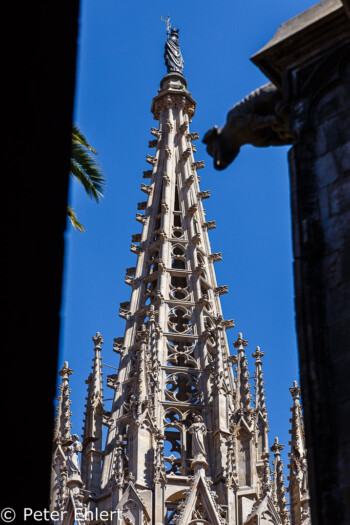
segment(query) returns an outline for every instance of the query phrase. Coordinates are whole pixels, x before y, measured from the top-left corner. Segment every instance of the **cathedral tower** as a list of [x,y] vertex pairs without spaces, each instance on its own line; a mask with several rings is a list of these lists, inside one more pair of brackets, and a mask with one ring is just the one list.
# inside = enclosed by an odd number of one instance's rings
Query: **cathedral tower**
[[[142,227],[132,237],[131,250],[136,256],[135,267],[127,268],[125,281],[131,288],[130,301],[120,303],[120,316],[126,320],[125,335],[114,340],[114,351],[120,355],[119,372],[107,377],[107,386],[115,391],[110,413],[103,409],[101,346],[103,342],[99,332],[94,339],[93,371],[89,378],[82,451],[80,505],[87,511],[107,512],[111,524],[198,525],[289,524],[289,516],[286,506],[280,451],[283,447],[276,441],[271,450],[275,453],[274,472],[270,471],[267,414],[262,367],[263,353],[258,346],[253,354],[256,366],[254,403],[251,393],[246,353],[248,343],[239,332],[231,356],[225,332],[234,327],[234,320],[223,318],[219,296],[228,292],[226,285],[217,285],[214,267],[221,258],[221,253],[211,253],[208,231],[215,228],[215,221],[206,219],[203,201],[211,196],[209,191],[200,189],[199,171],[205,162],[195,160],[197,133],[189,130],[196,106],[182,73],[183,61],[178,41],[178,31],[172,28],[166,44],[165,57],[168,72],[161,82],[158,94],[153,100],[151,110],[158,126],[150,128],[153,139],[148,143],[153,152],[145,157],[150,166],[142,175],[149,182],[140,184],[146,199],[138,203],[136,220]],[[62,430],[62,438],[58,441],[60,469],[56,468],[52,506],[56,509],[77,505],[77,477],[75,472],[75,497],[70,497],[69,486],[74,454],[69,425],[59,423],[57,428]],[[67,413],[68,365],[61,373],[64,380],[59,410],[60,417]],[[59,477],[65,457],[73,457],[65,472],[64,496],[58,497]],[[102,424],[108,427],[107,441],[102,449]],[[94,522],[91,516],[82,523]]]

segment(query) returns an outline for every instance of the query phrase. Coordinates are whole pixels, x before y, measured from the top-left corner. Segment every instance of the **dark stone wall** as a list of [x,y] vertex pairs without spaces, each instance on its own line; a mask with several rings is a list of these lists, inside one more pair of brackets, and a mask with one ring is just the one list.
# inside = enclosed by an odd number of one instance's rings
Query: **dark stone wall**
[[[1,64],[2,88],[1,120],[3,133],[1,145],[1,171],[2,197],[1,201],[2,251],[2,347],[0,387],[1,391],[1,462],[3,479],[0,510],[9,506],[17,511],[16,523],[22,523],[24,506],[41,511],[48,507],[58,353],[64,240],[69,173],[77,43],[79,0],[40,0],[36,2],[11,2],[4,4],[2,35],[3,39]],[[26,523],[36,523],[32,517]]]
[[291,106],[290,127],[295,136],[295,144],[289,154],[292,208],[296,320],[297,326],[301,380],[309,461],[312,520],[312,524],[350,524],[350,390],[349,386],[350,370],[350,59],[350,43],[346,41],[318,54],[285,74],[283,82]]

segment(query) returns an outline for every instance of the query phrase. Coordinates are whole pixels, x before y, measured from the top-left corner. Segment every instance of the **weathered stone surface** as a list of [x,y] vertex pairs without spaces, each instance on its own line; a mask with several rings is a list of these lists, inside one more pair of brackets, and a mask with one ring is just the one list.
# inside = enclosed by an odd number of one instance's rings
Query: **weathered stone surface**
[[[110,411],[105,411],[103,401],[101,347],[103,340],[99,333],[93,338],[95,355],[92,371],[87,381],[88,389],[84,425],[81,478],[76,448],[74,448],[75,477],[73,481],[66,454],[72,452],[70,425],[68,366],[62,371],[63,387],[59,402],[52,489],[52,508],[56,510],[70,509],[70,516],[56,525],[74,525],[73,504],[76,499],[87,510],[121,511],[123,518],[122,523],[136,525],[187,525],[192,524],[243,525],[249,515],[249,523],[265,523],[267,511],[272,525],[289,525],[281,451],[283,447],[275,438],[273,470],[269,463],[268,423],[262,366],[263,353],[258,346],[253,354],[255,361],[255,397],[253,405],[246,352],[248,342],[240,332],[234,345],[238,352],[231,356],[225,331],[234,327],[234,319],[222,319],[220,296],[228,292],[226,284],[218,287],[212,263],[221,260],[221,253],[211,253],[208,231],[215,228],[215,221],[206,221],[202,201],[210,192],[200,192],[197,170],[204,167],[204,161],[194,161],[189,126],[196,105],[188,93],[185,78],[173,72],[161,81],[162,88],[152,104],[153,117],[159,121],[159,130],[151,130],[158,138],[154,157],[148,158],[154,164],[149,185],[140,187],[147,195],[147,201],[139,203],[138,208],[146,210],[146,216],[139,216],[143,232],[133,236],[133,242],[142,242],[142,247],[132,245],[131,249],[137,256],[137,266],[126,269],[126,281],[132,288],[130,301],[120,303],[119,315],[126,320],[124,337],[115,339],[114,350],[121,355],[118,372],[107,377],[107,387],[112,389],[113,401]],[[306,454],[298,394],[292,431],[293,444],[303,458],[305,471]],[[102,446],[102,425],[108,426],[106,445]],[[296,466],[299,475],[303,476],[302,464]],[[97,521],[87,520],[83,525],[95,525]],[[115,515],[111,525],[121,525]],[[62,433],[69,442],[62,443]],[[309,508],[306,500],[301,508]]]

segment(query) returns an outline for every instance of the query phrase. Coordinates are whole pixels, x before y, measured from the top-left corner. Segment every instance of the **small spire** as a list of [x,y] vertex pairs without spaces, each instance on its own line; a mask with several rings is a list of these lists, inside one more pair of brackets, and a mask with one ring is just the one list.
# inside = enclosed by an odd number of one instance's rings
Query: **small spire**
[[290,448],[289,459],[290,457],[289,470],[289,480],[290,508],[293,522],[307,523],[310,515],[309,498],[308,475],[307,454],[305,440],[302,408],[300,402],[301,390],[296,381],[293,381],[293,387],[289,389],[291,393],[293,401],[293,407],[290,409],[292,413],[290,434],[291,434]]
[[72,414],[70,410],[71,402],[69,395],[71,391],[69,387],[69,376],[74,372],[68,366],[68,362],[66,361],[59,373],[62,379],[62,383],[59,387],[60,393],[57,398],[58,402],[57,410],[56,425],[54,439],[56,443],[64,443],[70,440],[71,436],[71,430],[72,426],[70,419]]
[[238,333],[238,336],[236,342],[233,343],[233,346],[238,349],[238,352],[243,351],[244,353],[244,346],[245,348],[248,344],[248,340],[244,340],[243,338],[243,334],[242,333]]
[[255,407],[258,411],[259,408],[262,412],[266,412],[265,395],[264,382],[263,377],[262,366],[262,362],[261,358],[264,356],[264,352],[260,351],[260,347],[258,345],[255,351],[252,355],[253,358],[255,358],[255,364],[256,368],[255,373]]
[[297,455],[299,457],[303,456],[306,452],[305,445],[305,441],[303,420],[302,409],[300,403],[301,390],[296,380],[293,383],[293,387],[289,389],[291,393],[293,400],[293,407],[291,408],[292,416],[291,420],[292,426],[290,433],[291,435],[291,454]]
[[92,372],[86,381],[88,388],[88,392],[85,416],[84,433],[84,446],[87,439],[89,442],[97,437],[96,433],[99,433],[94,421],[97,414],[103,410],[103,390],[102,383],[103,385],[101,359],[101,345],[105,342],[98,331],[95,336],[91,337],[94,343],[94,352],[95,354],[93,360]]
[[236,383],[237,385],[237,390],[236,405],[237,409],[251,412],[251,401],[252,397],[250,392],[250,388],[248,366],[244,348],[248,345],[248,341],[243,339],[243,334],[239,332],[236,342],[233,343],[233,346],[238,349],[238,354],[236,358],[237,368],[236,367],[237,375]]
[[284,479],[283,470],[283,464],[281,458],[281,452],[285,447],[281,444],[276,436],[274,443],[270,449],[274,453],[273,470],[273,487],[272,494],[274,502],[276,506],[281,519],[282,525],[288,525],[290,522],[289,513],[287,507],[287,501],[285,491]]
[[88,386],[88,391],[83,430],[83,451],[81,463],[81,467],[82,479],[87,490],[98,494],[100,485],[102,446],[103,405],[103,390],[101,345],[105,342],[98,331],[92,338],[94,345],[94,354],[92,370],[86,382]]

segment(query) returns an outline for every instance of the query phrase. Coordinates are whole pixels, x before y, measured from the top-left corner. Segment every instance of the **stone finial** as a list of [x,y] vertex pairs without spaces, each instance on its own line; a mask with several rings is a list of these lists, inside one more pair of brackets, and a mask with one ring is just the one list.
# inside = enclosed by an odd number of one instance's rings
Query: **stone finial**
[[255,364],[256,368],[255,373],[255,408],[264,411],[266,414],[265,393],[263,376],[262,367],[262,362],[261,358],[264,356],[264,352],[261,351],[259,346],[257,346],[255,351],[252,355],[253,358],[255,358]]
[[66,379],[68,380],[69,376],[73,373],[73,370],[68,368],[68,361],[65,361],[63,366],[61,370],[58,372],[61,377],[62,377],[62,381]]
[[250,392],[249,374],[248,369],[248,365],[244,349],[248,345],[248,341],[243,339],[243,334],[239,332],[236,342],[233,343],[233,346],[238,349],[238,356],[236,356],[236,362],[237,366],[236,370],[237,374],[236,383],[237,387],[236,402],[236,408],[240,413],[245,414],[246,418],[250,420],[251,419],[252,411],[251,402],[252,396]]
[[98,333],[97,331],[96,336],[93,336],[92,339],[95,345],[95,350],[101,350],[101,346],[104,342],[104,341],[99,331]]
[[294,404],[299,404],[301,394],[301,390],[299,386],[297,381],[293,381],[293,387],[288,390],[292,393],[291,394],[293,399]]
[[238,352],[244,352],[244,346],[245,348],[248,344],[248,340],[244,340],[243,338],[243,334],[242,333],[238,333],[238,336],[236,342],[233,343],[233,346],[238,349]]
[[286,491],[284,483],[283,466],[280,454],[284,447],[279,441],[276,436],[274,443],[270,449],[274,453],[273,470],[273,499],[276,506],[281,519],[282,525],[288,525],[290,522],[289,513],[287,507]]
[[309,523],[310,508],[309,503],[308,474],[304,429],[302,409],[300,402],[301,390],[297,381],[293,381],[293,387],[289,389],[291,393],[293,401],[293,405],[291,409],[292,414],[290,435],[291,434],[289,459],[290,457],[289,470],[289,491],[298,492],[298,497],[292,499],[291,506],[291,513],[294,521],[301,519],[300,523],[305,524]]
[[278,437],[275,437],[274,443],[270,448],[271,451],[274,452],[274,455],[280,455],[280,452],[284,449],[284,445],[280,444],[279,441]]
[[262,363],[261,358],[262,357],[264,356],[264,352],[260,351],[260,347],[258,346],[257,346],[255,351],[252,355],[252,357],[256,359],[255,363],[257,365],[255,366],[263,364]]
[[57,399],[58,401],[57,412],[54,441],[57,443],[63,443],[69,440],[71,436],[71,431],[72,425],[70,419],[72,414],[70,410],[71,402],[70,398],[69,377],[73,372],[68,366],[67,360],[58,374],[62,377],[62,382],[59,387],[60,393]]

